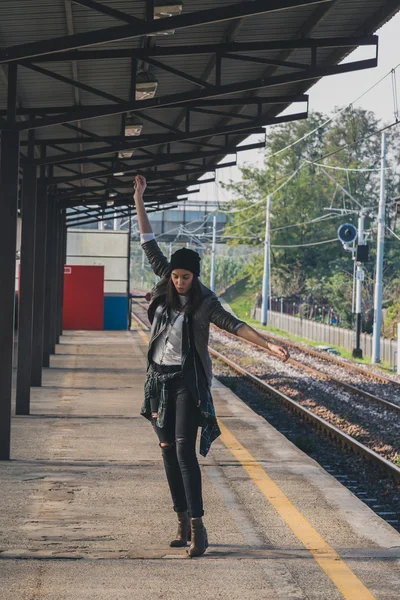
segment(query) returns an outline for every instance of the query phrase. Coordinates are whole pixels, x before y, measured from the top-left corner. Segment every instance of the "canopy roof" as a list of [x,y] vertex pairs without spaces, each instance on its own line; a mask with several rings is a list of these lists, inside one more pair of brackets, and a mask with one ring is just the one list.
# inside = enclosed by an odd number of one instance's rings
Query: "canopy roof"
[[[0,128],[5,129],[18,128],[21,132],[22,164],[33,161],[47,178],[56,199],[64,207],[94,207],[78,216],[69,215],[69,224],[87,222],[94,215],[107,219],[107,205],[126,206],[132,203],[132,180],[135,173],[145,173],[150,184],[145,200],[156,210],[170,206],[202,175],[213,171],[224,156],[236,153],[238,145],[251,133],[264,134],[263,126],[307,117],[307,89],[323,76],[374,67],[377,63],[377,37],[372,34],[398,11],[400,2],[376,0],[255,0],[244,2],[228,0],[134,0],[15,0],[0,3],[0,77],[4,83],[0,88]],[[338,65],[358,45],[370,46],[370,59]],[[279,116],[288,105],[293,105],[290,116]]]

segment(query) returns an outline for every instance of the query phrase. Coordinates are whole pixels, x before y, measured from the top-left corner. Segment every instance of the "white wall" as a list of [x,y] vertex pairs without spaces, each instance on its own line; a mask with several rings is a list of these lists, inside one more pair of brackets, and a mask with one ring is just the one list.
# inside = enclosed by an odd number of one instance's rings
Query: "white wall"
[[104,290],[105,294],[127,294],[128,260],[128,244],[129,236],[128,231],[96,230],[81,229],[73,229],[68,231],[67,240],[67,265],[95,265],[104,266],[105,272],[105,286]]

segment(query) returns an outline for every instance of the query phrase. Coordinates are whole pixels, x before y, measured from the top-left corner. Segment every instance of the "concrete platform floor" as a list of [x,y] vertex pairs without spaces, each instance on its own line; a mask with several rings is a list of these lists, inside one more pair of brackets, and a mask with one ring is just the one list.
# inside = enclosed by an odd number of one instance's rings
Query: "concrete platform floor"
[[31,416],[16,416],[13,408],[11,461],[0,462],[1,509],[0,516],[0,600],[133,600],[217,599],[242,600],[366,599],[397,600],[400,596],[400,535],[312,460],[307,457],[227,389],[216,381],[212,392],[223,432],[206,458],[200,457],[205,505],[205,519],[211,545],[204,556],[190,560],[183,549],[170,549],[169,541],[176,531],[176,523],[156,436],[149,422],[139,415],[145,371],[146,343],[137,332],[73,332],[63,337],[49,368],[44,371],[43,387],[32,389]]

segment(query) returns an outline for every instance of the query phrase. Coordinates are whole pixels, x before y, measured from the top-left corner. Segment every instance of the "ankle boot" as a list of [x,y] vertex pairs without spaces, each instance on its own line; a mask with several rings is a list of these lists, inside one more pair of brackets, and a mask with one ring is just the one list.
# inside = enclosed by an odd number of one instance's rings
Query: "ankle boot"
[[191,541],[191,535],[190,520],[188,516],[188,512],[187,511],[183,512],[177,512],[178,520],[178,529],[177,534],[175,539],[170,542],[170,547],[182,547],[187,545],[187,541]]
[[186,551],[190,557],[200,556],[205,552],[208,546],[208,540],[207,531],[203,523],[202,518],[198,518],[196,519],[191,519],[191,543],[189,549]]

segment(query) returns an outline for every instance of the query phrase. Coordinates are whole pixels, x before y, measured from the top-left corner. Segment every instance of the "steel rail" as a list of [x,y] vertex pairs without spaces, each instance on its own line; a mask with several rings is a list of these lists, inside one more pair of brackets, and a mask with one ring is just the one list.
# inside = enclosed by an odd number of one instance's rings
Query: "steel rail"
[[[351,393],[356,394],[396,412],[400,413],[400,406],[389,401],[374,395],[362,389],[328,375],[317,369],[304,364],[290,357],[287,362],[300,370],[307,371],[321,379],[343,388]],[[225,331],[222,333],[246,344],[251,345],[258,349],[265,351],[263,347],[253,342],[244,339]],[[347,368],[347,363],[343,363],[343,361],[339,361],[341,366],[345,365]],[[385,382],[397,384],[386,378]],[[275,338],[267,338],[267,336],[262,336],[269,340]],[[363,373],[366,373],[361,369],[359,370]],[[302,347],[297,349],[302,350]],[[350,369],[353,367],[350,364]],[[319,358],[318,353],[316,353]]]
[[[400,406],[355,386],[351,384],[342,381],[324,373],[314,367],[311,367],[300,362],[292,358],[289,358],[288,363],[301,370],[309,372],[317,377],[340,387],[353,394],[358,395],[387,409],[400,414]],[[244,339],[225,331],[224,330],[223,334],[249,345],[250,345],[260,350],[266,351],[263,347],[253,342]],[[348,365],[342,361],[336,361],[343,367],[352,369],[353,365]],[[385,383],[394,383],[395,386],[397,382],[392,382],[390,379],[384,378]],[[363,369],[355,369],[364,374],[366,373]],[[303,349],[294,345],[297,348],[302,352]],[[143,304],[139,303],[138,304],[143,308]],[[319,353],[313,353],[319,357]],[[372,372],[368,372],[367,376],[371,373]],[[275,338],[267,338],[271,340]],[[329,359],[332,357],[327,357],[325,358]]]
[[[336,427],[315,414],[310,410],[304,407],[299,403],[262,380],[209,346],[209,351],[212,356],[221,360],[234,370],[244,376],[248,379],[263,391],[266,392],[285,404],[292,410],[313,423],[318,429],[322,430],[345,445],[376,464],[396,479],[400,481],[400,467],[392,463]],[[149,330],[148,326],[136,315],[132,311],[132,315],[135,319],[145,330]],[[136,302],[140,307],[144,308],[142,303]],[[256,344],[248,343],[262,348]]]
[[144,331],[149,331],[149,329],[148,325],[144,323],[144,322],[137,314],[132,311],[131,310],[131,314],[133,318],[138,324],[140,326],[141,326]]
[[264,331],[257,331],[270,342],[278,341],[289,347],[294,348],[304,353],[337,365],[342,367],[348,370],[363,374],[367,377],[374,379],[383,383],[389,383],[396,386],[400,386],[400,384],[382,375],[369,370],[365,370],[360,367],[348,363],[335,357],[326,355],[309,348],[304,348],[295,342],[286,340],[287,338],[267,336]]
[[392,463],[336,427],[315,414],[311,411],[289,397],[263,381],[223,355],[209,346],[210,355],[221,360],[231,368],[248,379],[263,391],[276,398],[282,402],[295,412],[299,413],[303,417],[312,422],[315,426],[340,442],[376,464],[400,482],[400,467]]

